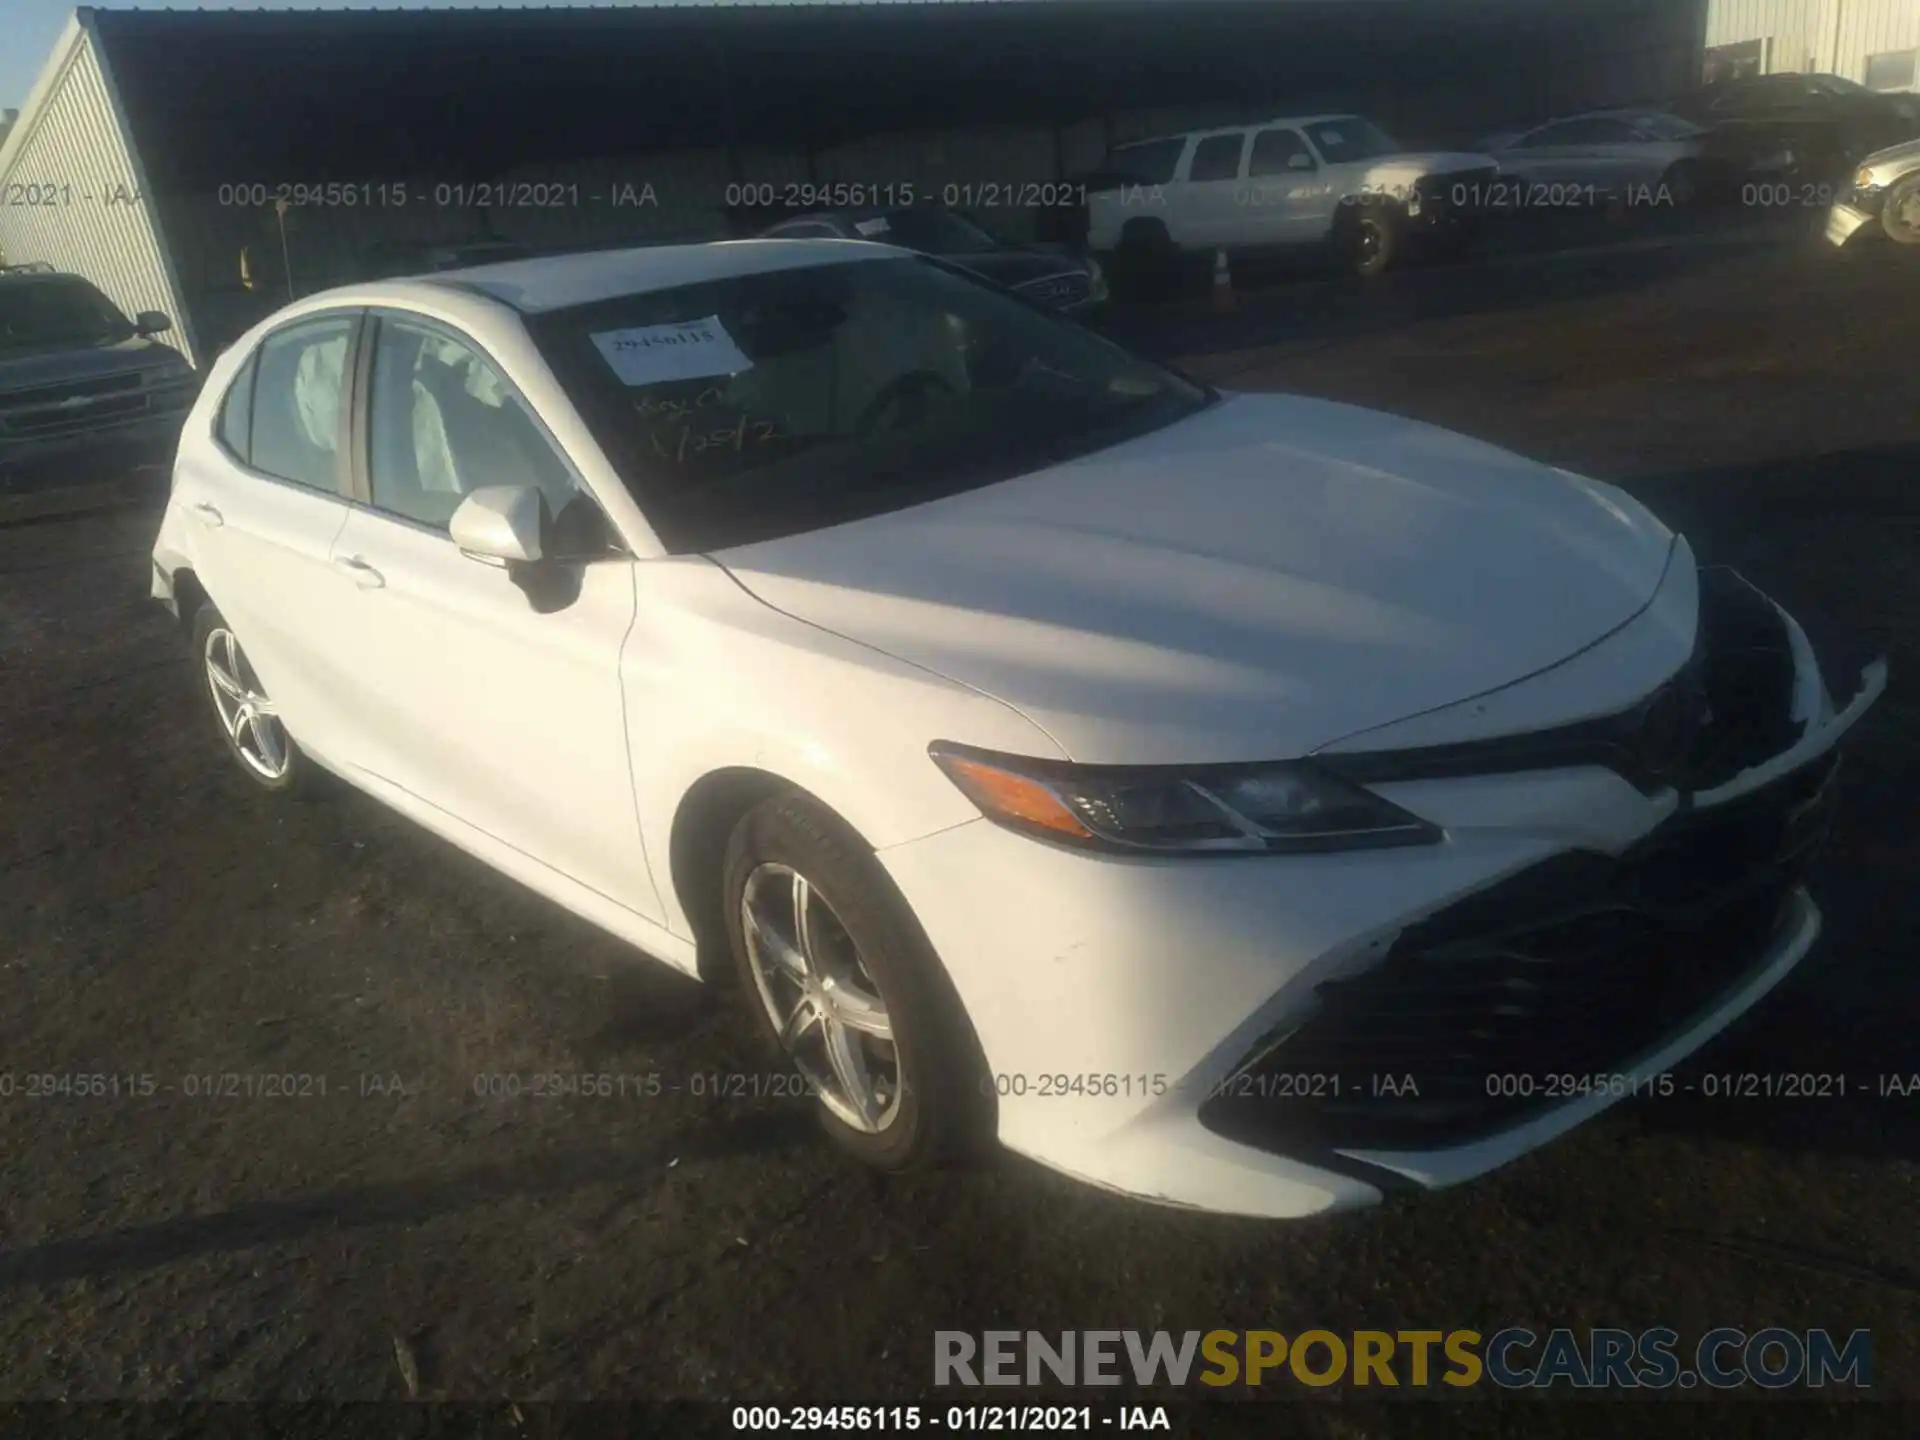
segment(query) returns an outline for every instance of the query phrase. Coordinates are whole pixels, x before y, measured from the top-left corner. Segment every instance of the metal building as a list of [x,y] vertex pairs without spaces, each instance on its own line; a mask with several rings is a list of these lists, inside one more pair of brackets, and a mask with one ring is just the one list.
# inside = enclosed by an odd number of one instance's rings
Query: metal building
[[0,182],[35,202],[0,207],[0,250],[16,261],[44,260],[89,276],[126,310],[163,309],[176,318],[188,353],[202,358],[279,301],[351,277],[359,258],[383,241],[506,238],[542,245],[632,243],[725,236],[760,202],[802,199],[826,186],[960,202],[1016,233],[1028,216],[1023,188],[1091,168],[1115,139],[1290,113],[1361,110],[1412,143],[1457,143],[1500,126],[1599,105],[1658,101],[1699,75],[1706,0],[962,0],[956,3],[741,5],[466,11],[76,11],[0,152]]
[[1704,60],[1709,74],[1720,76],[1796,72],[1835,74],[1877,90],[1910,92],[1920,87],[1916,59],[1920,54],[1920,0],[1709,0]]

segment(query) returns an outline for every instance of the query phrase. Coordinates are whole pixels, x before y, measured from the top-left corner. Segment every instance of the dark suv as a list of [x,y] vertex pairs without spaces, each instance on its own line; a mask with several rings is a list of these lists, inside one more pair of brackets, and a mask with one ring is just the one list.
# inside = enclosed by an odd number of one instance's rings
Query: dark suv
[[1880,93],[1845,78],[1828,74],[1780,73],[1725,81],[1702,88],[1674,103],[1673,111],[1708,129],[1707,151],[1747,175],[1813,182],[1841,180],[1864,155],[1920,135],[1920,99],[1910,95]]
[[81,277],[41,267],[0,268],[0,489],[56,479],[113,478],[146,464],[166,464],[174,451],[180,426],[197,393],[200,378],[177,350],[152,338],[171,329],[171,321],[161,312],[144,312],[132,322],[93,285]]

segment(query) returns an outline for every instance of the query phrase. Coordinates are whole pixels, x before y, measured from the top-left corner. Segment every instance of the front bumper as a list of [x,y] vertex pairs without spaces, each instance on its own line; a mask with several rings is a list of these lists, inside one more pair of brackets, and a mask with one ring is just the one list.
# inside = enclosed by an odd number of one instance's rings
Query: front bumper
[[[1602,765],[1423,779],[1381,791],[1447,831],[1443,844],[1398,850],[1203,861],[1118,860],[1046,845],[976,821],[879,854],[945,962],[980,1037],[998,1097],[1000,1137],[1008,1147],[1089,1182],[1164,1203],[1278,1218],[1375,1203],[1395,1187],[1438,1187],[1481,1175],[1575,1126],[1697,1048],[1767,993],[1814,944],[1820,916],[1799,880],[1828,816],[1838,743],[1884,688],[1885,666],[1868,667],[1858,694],[1836,714],[1800,628],[1780,616],[1786,675],[1769,702],[1792,705],[1791,743],[1683,798],[1671,787],[1649,794]],[[1620,1077],[1599,1087],[1556,1083],[1576,1062],[1583,1076]]]
[[1824,232],[1826,240],[1835,247],[1842,247],[1849,243],[1863,228],[1874,224],[1878,217],[1874,209],[1853,201],[1837,201],[1830,208],[1827,215]]
[[0,488],[37,488],[42,485],[115,479],[141,468],[170,465],[188,409],[145,416],[133,422],[16,440],[0,439]]

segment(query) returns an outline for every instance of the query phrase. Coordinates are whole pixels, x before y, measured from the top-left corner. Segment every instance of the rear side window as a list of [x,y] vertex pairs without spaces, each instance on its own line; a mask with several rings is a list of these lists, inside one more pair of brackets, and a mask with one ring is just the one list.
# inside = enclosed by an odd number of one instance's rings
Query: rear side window
[[250,464],[250,437],[253,389],[257,363],[256,356],[248,359],[226,393],[220,411],[216,432],[219,442],[234,458],[245,464]]
[[1187,142],[1182,136],[1121,146],[1112,151],[1104,168],[1126,184],[1156,185],[1170,183]]
[[1239,178],[1241,159],[1246,137],[1243,132],[1230,135],[1213,136],[1201,141],[1196,147],[1189,170],[1189,179],[1194,182],[1230,180]]
[[253,388],[249,459],[251,467],[275,477],[320,490],[333,491],[339,489],[339,456],[345,388],[345,357],[356,318],[341,315],[298,324],[267,338],[256,354],[257,377]]

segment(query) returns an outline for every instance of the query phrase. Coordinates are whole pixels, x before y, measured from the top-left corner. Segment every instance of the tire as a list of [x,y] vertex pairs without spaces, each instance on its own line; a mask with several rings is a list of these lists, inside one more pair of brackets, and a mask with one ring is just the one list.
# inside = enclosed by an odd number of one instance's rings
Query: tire
[[1883,233],[1896,243],[1909,246],[1920,244],[1920,172],[1897,181],[1888,191],[1881,206],[1880,225]]
[[[722,893],[730,942],[744,997],[769,1043],[809,1083],[823,1128],[838,1146],[865,1164],[886,1172],[909,1172],[972,1158],[983,1150],[994,1132],[993,1088],[981,1049],[954,988],[917,921],[872,852],[838,816],[809,796],[792,791],[763,802],[741,819],[726,848]],[[865,1123],[856,1121],[829,1044],[835,1026],[854,1044],[872,1092]],[[868,1030],[826,1019],[792,966],[775,959],[784,949],[806,951],[812,986],[840,1016],[860,1016],[871,1026],[875,1000],[893,1036],[890,1065],[885,1042]],[[808,937],[796,947],[794,876],[805,886]],[[812,1017],[791,1044],[781,1038],[781,1017],[810,1006]],[[763,919],[749,933],[748,906]]]
[[[208,602],[195,613],[191,633],[202,686],[219,732],[236,766],[258,789],[279,794],[311,796],[321,789],[320,771],[294,742],[276,712],[259,710],[260,703],[271,704],[236,635],[216,607]],[[237,681],[246,697],[235,694],[216,680],[216,666],[227,681]],[[249,716],[243,723],[237,717],[242,710]]]
[[1123,225],[1114,257],[1115,267],[1113,279],[1127,295],[1151,299],[1160,298],[1172,288],[1178,268],[1179,251],[1164,223],[1160,219],[1130,219]]
[[1372,278],[1385,273],[1398,263],[1405,244],[1405,219],[1390,206],[1361,203],[1346,235],[1348,260],[1352,273],[1362,278]]

